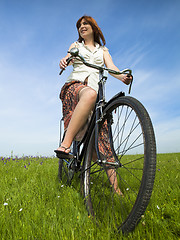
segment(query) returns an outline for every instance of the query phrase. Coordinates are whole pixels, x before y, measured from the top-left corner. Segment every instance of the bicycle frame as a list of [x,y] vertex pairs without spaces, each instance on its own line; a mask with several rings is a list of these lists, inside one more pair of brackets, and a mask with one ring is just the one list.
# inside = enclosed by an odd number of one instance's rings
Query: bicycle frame
[[81,161],[83,157],[92,132],[94,128],[95,130],[95,147],[97,155],[98,161],[100,161],[102,160],[100,154],[98,146],[98,138],[99,128],[99,124],[103,119],[103,108],[105,105],[104,86],[107,79],[108,73],[106,70],[103,70],[99,72],[99,84],[98,82],[99,88],[97,98],[95,106],[91,120],[89,124],[88,129],[85,135],[82,140],[82,141],[79,142],[78,147],[79,148],[84,142],[84,145],[82,151],[82,155],[80,155],[80,159]]

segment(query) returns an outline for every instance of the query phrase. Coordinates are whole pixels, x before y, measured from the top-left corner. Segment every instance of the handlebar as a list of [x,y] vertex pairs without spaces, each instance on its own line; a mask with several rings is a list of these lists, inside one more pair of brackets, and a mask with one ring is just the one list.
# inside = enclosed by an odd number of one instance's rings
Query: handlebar
[[[102,67],[94,64],[88,63],[84,58],[84,57],[79,54],[79,49],[77,48],[73,48],[67,52],[71,54],[71,55],[66,61],[68,66],[69,64],[70,63],[72,59],[77,58],[75,59],[79,58],[86,66],[97,69],[97,70],[102,71],[106,70],[107,71],[110,73],[117,75],[124,74],[128,74],[126,75],[132,76],[132,70],[128,69],[123,69],[125,70],[119,71],[120,72],[111,69],[105,68],[107,67]],[[131,87],[133,79],[132,80],[130,84],[129,90],[129,94],[131,90]],[[59,74],[60,76],[62,73],[65,69],[62,69]]]

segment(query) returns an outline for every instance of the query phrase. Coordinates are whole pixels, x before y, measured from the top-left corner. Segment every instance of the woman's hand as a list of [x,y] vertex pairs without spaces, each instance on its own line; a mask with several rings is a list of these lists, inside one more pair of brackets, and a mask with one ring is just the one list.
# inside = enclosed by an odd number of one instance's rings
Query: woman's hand
[[122,78],[121,81],[127,85],[129,85],[131,82],[133,78],[132,75],[125,74],[124,73]]
[[60,68],[61,69],[65,69],[67,66],[67,62],[66,61],[68,57],[65,57],[61,59],[59,64]]

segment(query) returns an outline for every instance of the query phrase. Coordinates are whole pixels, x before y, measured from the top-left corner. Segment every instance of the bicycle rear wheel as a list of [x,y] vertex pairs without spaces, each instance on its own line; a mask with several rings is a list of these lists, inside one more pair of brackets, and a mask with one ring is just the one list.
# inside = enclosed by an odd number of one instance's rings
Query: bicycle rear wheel
[[[113,228],[120,229],[124,232],[129,232],[133,230],[143,215],[149,202],[151,195],[155,176],[156,162],[156,149],[155,138],[152,124],[149,115],[141,103],[132,97],[120,97],[113,100],[104,108],[104,117],[103,122],[107,122],[109,130],[108,133],[109,144],[113,153],[114,165],[106,162],[106,157],[104,154],[105,163],[98,161],[93,161],[94,137],[94,131],[92,134],[87,150],[84,163],[84,172],[83,181],[85,201],[89,214],[95,216],[98,222],[102,224],[111,226]],[[101,131],[103,128],[103,123],[101,123],[100,127],[98,143],[100,148],[101,141],[99,136],[105,134]],[[118,188],[123,194],[123,196],[120,195],[120,191],[117,191]]]
[[75,171],[73,165],[73,158],[72,160],[70,159],[59,159],[59,161],[58,176],[59,180],[62,184],[71,185],[72,180],[74,176]]

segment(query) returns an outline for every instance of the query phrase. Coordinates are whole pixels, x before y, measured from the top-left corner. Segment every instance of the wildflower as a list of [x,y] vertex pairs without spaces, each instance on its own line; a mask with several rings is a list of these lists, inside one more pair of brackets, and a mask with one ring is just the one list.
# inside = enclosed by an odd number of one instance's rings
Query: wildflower
[[157,204],[157,209],[161,209],[160,208]]
[[128,188],[125,190],[128,191],[130,189]]
[[9,204],[5,202],[3,205],[6,206]]
[[21,212],[23,209],[24,208],[20,208],[19,212]]
[[60,198],[60,196],[57,197]]
[[61,187],[64,187],[64,185],[61,185]]
[[146,225],[144,220],[142,223],[143,227],[144,226]]

